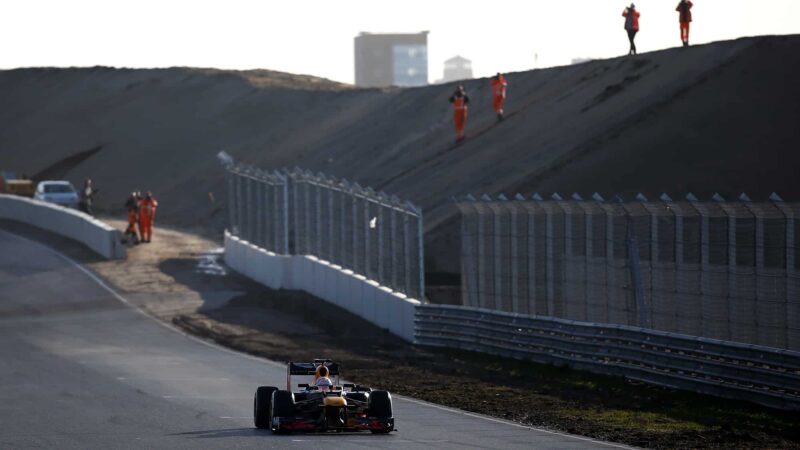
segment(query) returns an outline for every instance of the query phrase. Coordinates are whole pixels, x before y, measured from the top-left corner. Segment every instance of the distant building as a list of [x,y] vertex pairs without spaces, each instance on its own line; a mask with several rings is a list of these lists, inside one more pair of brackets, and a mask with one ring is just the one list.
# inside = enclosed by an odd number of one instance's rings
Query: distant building
[[355,85],[362,87],[374,87],[397,86],[406,87],[427,85],[428,78],[427,38],[428,31],[414,34],[375,34],[362,32],[354,39],[355,55]]
[[460,56],[456,56],[445,61],[443,78],[440,82],[447,82],[459,80],[469,79],[473,78],[472,64],[470,60]]

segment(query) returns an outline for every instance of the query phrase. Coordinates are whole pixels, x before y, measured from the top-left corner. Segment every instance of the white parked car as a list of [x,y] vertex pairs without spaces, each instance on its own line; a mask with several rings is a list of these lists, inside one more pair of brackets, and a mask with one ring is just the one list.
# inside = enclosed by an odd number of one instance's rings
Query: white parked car
[[79,200],[78,194],[73,185],[67,181],[43,181],[38,183],[34,196],[34,198],[40,200],[56,204],[67,207],[78,208]]

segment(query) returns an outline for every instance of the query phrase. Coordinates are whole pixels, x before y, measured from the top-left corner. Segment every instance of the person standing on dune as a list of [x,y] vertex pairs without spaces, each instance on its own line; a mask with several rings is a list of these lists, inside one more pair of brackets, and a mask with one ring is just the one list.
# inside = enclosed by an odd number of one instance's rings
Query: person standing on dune
[[627,6],[621,15],[626,18],[624,27],[627,32],[630,44],[629,55],[637,55],[637,50],[634,41],[635,37],[639,30],[639,21],[640,13],[636,10],[634,2],[628,8]]
[[676,8],[676,11],[679,12],[679,16],[681,39],[684,47],[689,46],[689,34],[690,24],[692,21],[692,17],[691,8],[693,7],[693,3],[688,0],[681,0],[681,1]]
[[454,111],[454,124],[457,135],[456,142],[461,142],[465,137],[465,129],[468,112],[468,108],[469,98],[466,94],[463,86],[459,85],[454,93],[449,100],[453,105]]
[[507,83],[505,78],[501,73],[497,73],[497,75],[491,79],[490,83],[493,96],[493,106],[495,114],[497,115],[498,121],[502,121],[504,118],[504,111],[503,107],[506,96]]

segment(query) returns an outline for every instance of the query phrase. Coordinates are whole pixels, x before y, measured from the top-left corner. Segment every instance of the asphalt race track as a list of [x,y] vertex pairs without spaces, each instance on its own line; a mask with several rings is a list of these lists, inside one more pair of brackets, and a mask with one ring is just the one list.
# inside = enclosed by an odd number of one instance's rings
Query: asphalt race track
[[137,311],[83,268],[46,246],[0,230],[0,448],[304,448],[497,448],[602,448],[614,445],[526,427],[394,396],[394,410],[398,431],[386,436],[363,433],[276,436],[252,427],[252,396],[257,385],[285,385],[285,368],[279,364],[243,355],[191,338]]

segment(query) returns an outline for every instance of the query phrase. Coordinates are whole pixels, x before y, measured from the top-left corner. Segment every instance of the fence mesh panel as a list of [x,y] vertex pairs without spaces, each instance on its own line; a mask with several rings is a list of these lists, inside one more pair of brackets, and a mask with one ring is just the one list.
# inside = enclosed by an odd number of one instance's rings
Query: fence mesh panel
[[521,314],[546,316],[582,321],[639,326],[665,331],[798,350],[800,346],[800,276],[798,272],[798,243],[800,206],[774,198],[771,202],[754,203],[744,196],[737,201],[726,201],[718,196],[704,203],[689,195],[686,200],[674,201],[665,195],[655,202],[638,195],[636,201],[606,200],[595,194],[592,200],[553,198],[547,201],[536,195],[529,199],[518,194],[510,200],[503,196],[469,198],[456,202],[462,218],[461,264],[463,305]]
[[409,297],[419,299],[424,299],[423,232],[422,211],[414,205],[344,180],[296,168],[291,170],[267,171],[243,164],[230,162],[225,164],[228,193],[228,230],[231,234],[269,251],[281,254],[310,255],[356,273]]

